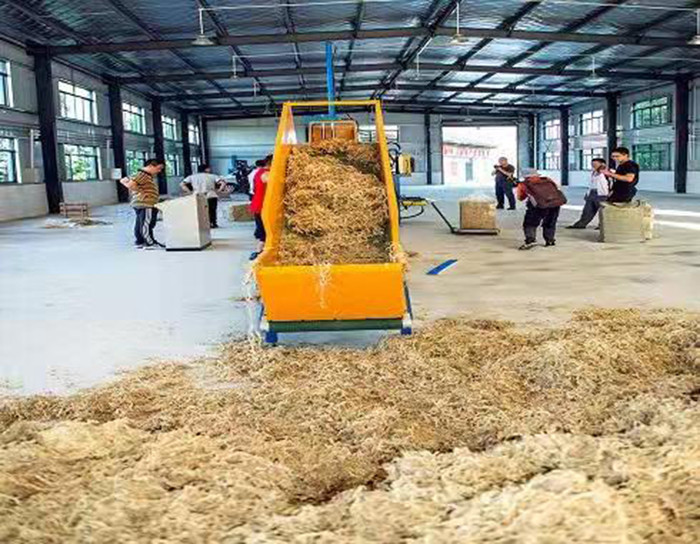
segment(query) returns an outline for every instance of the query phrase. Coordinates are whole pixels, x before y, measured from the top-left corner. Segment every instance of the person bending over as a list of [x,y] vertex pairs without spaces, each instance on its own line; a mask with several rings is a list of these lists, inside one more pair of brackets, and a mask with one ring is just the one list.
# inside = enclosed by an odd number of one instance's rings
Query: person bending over
[[158,159],[148,159],[137,174],[130,178],[125,176],[119,182],[131,191],[131,205],[136,215],[134,229],[135,243],[136,247],[150,249],[164,246],[155,240],[153,232],[157,222],[157,210],[155,206],[159,200],[159,190],[154,178],[165,168],[165,161]]
[[613,181],[612,189],[607,201],[615,203],[626,203],[631,201],[637,193],[636,187],[639,181],[640,168],[638,164],[631,159],[629,149],[622,147],[616,147],[612,153],[612,157],[616,164],[615,170],[607,169],[603,170],[603,174]]
[[605,159],[601,158],[594,158],[592,161],[592,167],[591,178],[589,188],[585,198],[585,204],[581,216],[577,222],[566,228],[573,229],[585,229],[588,224],[593,220],[600,210],[601,203],[607,200],[609,196],[610,183],[603,172],[607,168]]
[[515,179],[515,169],[513,165],[509,164],[507,157],[502,157],[498,159],[498,164],[494,166],[494,170],[492,174],[495,178],[495,189],[498,209],[503,209],[506,196],[509,203],[509,210],[514,210],[516,207],[516,202],[513,190]]
[[566,203],[566,198],[554,181],[549,178],[541,176],[536,170],[532,169],[526,173],[525,181],[517,185],[517,195],[519,200],[527,201],[526,210],[523,226],[525,241],[519,250],[529,250],[536,246],[537,228],[542,225],[546,248],[555,246],[556,226],[561,206]]
[[205,195],[207,199],[210,228],[218,228],[217,212],[218,208],[218,193],[222,192],[226,189],[226,185],[223,179],[219,176],[213,174],[210,166],[206,164],[201,164],[198,168],[198,173],[189,176],[180,184],[182,189],[186,192],[192,187],[192,193]]

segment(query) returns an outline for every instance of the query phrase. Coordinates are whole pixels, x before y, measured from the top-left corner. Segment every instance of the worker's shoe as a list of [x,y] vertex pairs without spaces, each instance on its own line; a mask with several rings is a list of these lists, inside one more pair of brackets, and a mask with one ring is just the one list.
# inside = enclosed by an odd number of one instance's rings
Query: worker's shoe
[[517,249],[522,250],[530,250],[537,246],[536,242],[526,242]]
[[546,241],[545,246],[546,247],[554,247],[556,245],[556,241],[554,240],[549,240],[551,241]]
[[566,227],[566,229],[582,230],[586,228],[586,227],[575,224],[573,224]]
[[508,209],[509,211],[513,211],[517,209],[516,208],[514,205],[513,207],[509,207]]

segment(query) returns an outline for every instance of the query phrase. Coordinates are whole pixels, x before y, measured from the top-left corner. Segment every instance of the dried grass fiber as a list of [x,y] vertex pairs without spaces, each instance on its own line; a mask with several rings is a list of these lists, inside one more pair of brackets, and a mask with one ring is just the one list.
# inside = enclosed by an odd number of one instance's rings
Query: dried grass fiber
[[700,316],[673,311],[589,310],[559,329],[525,328],[498,321],[448,320],[436,323],[408,339],[393,338],[374,349],[306,348],[251,350],[247,343],[228,344],[216,358],[189,364],[163,364],[138,371],[113,384],[65,398],[43,397],[4,401],[0,409],[0,542],[320,542],[324,543],[475,542],[618,542],[691,543],[700,535],[700,361]]
[[389,233],[389,214],[386,190],[381,174],[381,165],[378,146],[374,144],[363,144],[346,140],[335,139],[294,147],[288,160],[284,200],[284,227],[280,242],[278,261],[284,265],[308,265],[388,262],[391,258],[391,247]]

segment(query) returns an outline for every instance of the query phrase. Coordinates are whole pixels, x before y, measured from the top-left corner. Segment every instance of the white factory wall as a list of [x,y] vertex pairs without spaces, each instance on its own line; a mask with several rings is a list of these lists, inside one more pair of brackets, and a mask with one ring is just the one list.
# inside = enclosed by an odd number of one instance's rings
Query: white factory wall
[[17,219],[42,216],[48,214],[48,208],[45,188],[43,183],[29,184],[6,184],[0,184],[0,222]]
[[[95,206],[117,202],[115,182],[106,179],[113,164],[111,145],[111,123],[109,107],[108,88],[100,78],[64,64],[54,62],[52,66],[57,115],[59,113],[58,82],[64,80],[94,90],[96,95],[97,122],[93,124],[58,118],[57,123],[59,174],[66,201],[86,201]],[[42,161],[33,60],[23,47],[8,41],[0,40],[0,58],[10,62],[13,101],[11,107],[0,106],[0,136],[17,139],[19,183],[0,183],[0,221],[47,214],[47,208]],[[100,181],[72,182],[67,179],[62,150],[64,144],[88,145],[98,147],[100,156]],[[145,97],[124,89],[123,100],[142,106],[145,110],[147,135],[125,133],[125,149],[144,150],[151,155],[153,150],[153,122],[150,102]],[[165,140],[165,153],[179,156],[180,175],[184,170],[182,144],[180,140],[180,113],[165,106],[162,114],[174,117],[177,122],[177,140]],[[37,183],[31,183],[33,179],[30,172],[24,171],[30,168],[30,133],[35,130],[34,151],[34,166],[37,171]],[[182,175],[168,179],[169,192],[178,193]],[[198,161],[200,154],[200,146],[190,146],[192,159]]]
[[[232,167],[232,157],[251,163],[273,152],[277,128],[277,118],[266,118],[239,120],[212,120],[208,122],[209,147],[212,166],[217,173],[227,174]],[[385,125],[397,125],[399,129],[399,142],[402,148],[402,152],[412,154],[416,163],[416,172],[410,177],[401,177],[402,184],[425,184],[427,179],[426,166],[424,116],[419,114],[408,114],[387,112],[385,116]],[[431,127],[432,183],[442,184],[442,152],[441,121],[440,116],[431,116]],[[305,140],[305,128],[307,121],[300,117],[295,120],[299,124],[297,130],[301,140]],[[360,125],[373,124],[368,114],[352,114]]]
[[[675,159],[675,89],[673,83],[642,91],[622,94],[618,105],[618,144],[632,149],[635,145],[651,143],[670,143],[671,166]],[[570,113],[570,170],[569,177],[571,186],[586,186],[589,178],[586,170],[580,170],[579,160],[576,154],[580,149],[607,148],[607,134],[584,136],[576,135],[574,131],[578,115],[585,112],[601,109],[606,110],[605,100],[586,100],[572,106]],[[700,92],[698,92],[698,79],[691,82],[691,94],[689,167],[687,189],[688,194],[700,194],[700,105]],[[671,122],[662,126],[640,129],[632,129],[632,109],[635,102],[669,95],[672,105]],[[556,140],[548,141],[543,139],[543,125],[546,120],[559,117],[557,112],[538,115],[538,124],[537,159],[542,173],[558,180],[562,177],[560,171],[548,171],[544,169],[542,156],[545,151],[560,152],[560,142]],[[651,191],[674,192],[674,170],[668,171],[642,171],[639,189]]]

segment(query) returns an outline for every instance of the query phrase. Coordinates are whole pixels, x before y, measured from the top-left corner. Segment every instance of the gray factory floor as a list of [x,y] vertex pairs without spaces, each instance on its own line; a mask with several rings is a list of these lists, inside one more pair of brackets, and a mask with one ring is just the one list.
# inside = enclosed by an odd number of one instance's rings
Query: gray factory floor
[[[137,250],[130,245],[131,211],[125,205],[95,209],[95,216],[112,224],[79,228],[45,229],[47,218],[0,224],[0,395],[66,391],[100,382],[120,371],[155,360],[188,358],[208,353],[221,341],[245,334],[249,326],[244,281],[253,244],[251,224],[222,222],[223,227],[214,233],[214,246],[206,251],[181,253]],[[500,213],[500,237],[463,237],[451,235],[432,209],[402,225],[402,240],[406,250],[417,253],[410,260],[409,282],[417,321],[455,315],[549,322],[567,318],[577,308],[588,306],[681,307],[700,310],[700,198],[644,193],[657,209],[657,239],[645,244],[613,245],[597,243],[597,231],[560,231],[557,248],[520,252],[522,211]],[[457,218],[457,199],[468,191],[441,187],[409,187],[403,193],[437,198],[451,218]],[[306,341],[364,343],[376,341],[378,334],[290,335],[284,342]],[[571,205],[561,213],[561,227],[576,219],[583,194],[582,190],[569,189]],[[438,276],[428,276],[425,272],[448,259],[458,259],[457,264]]]

